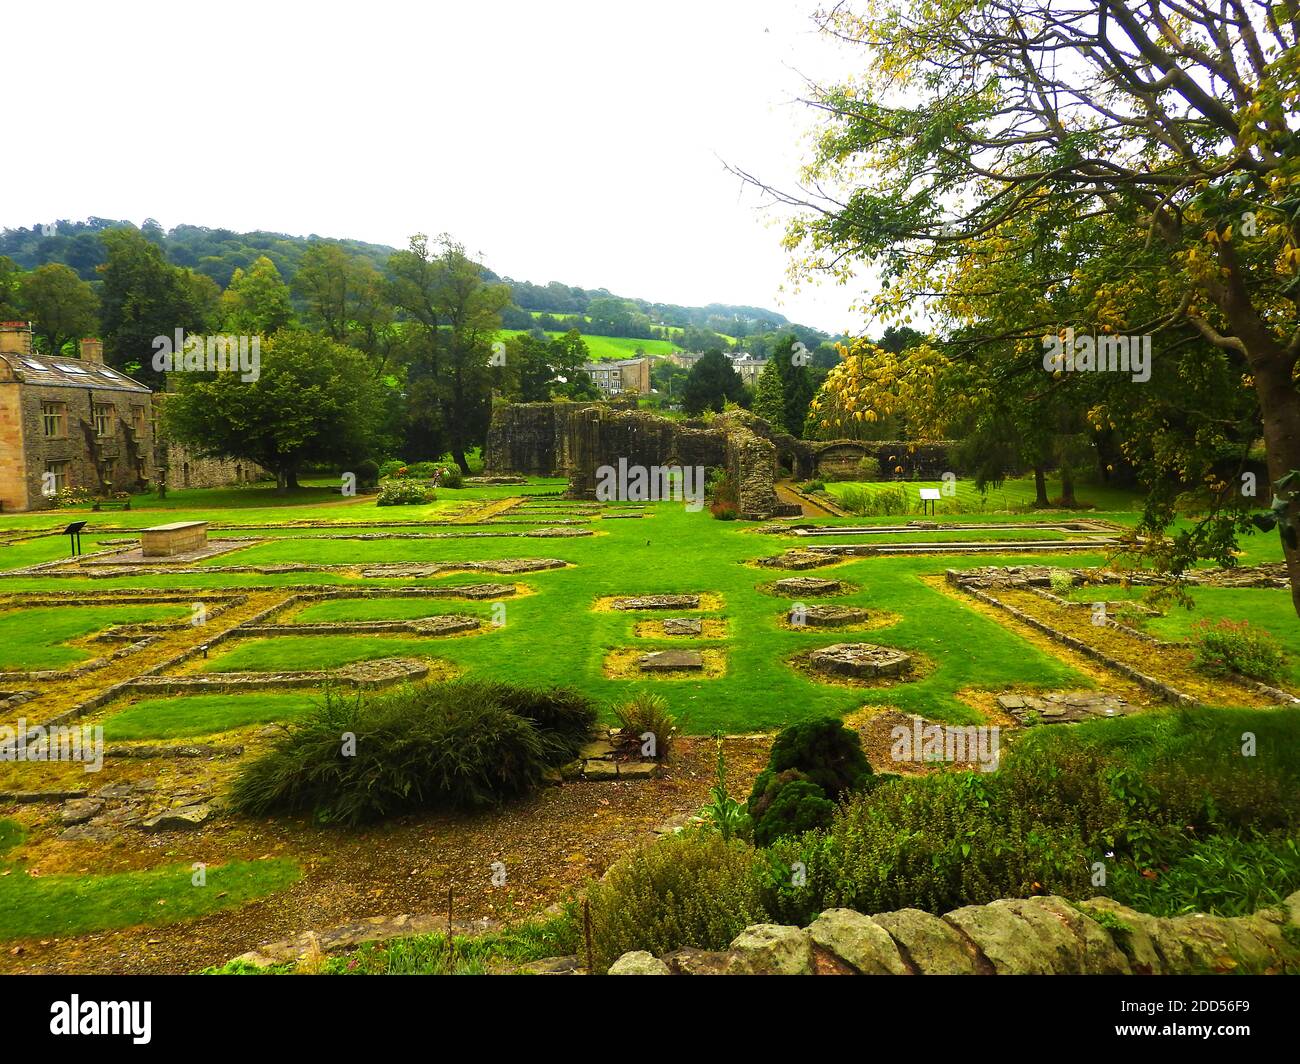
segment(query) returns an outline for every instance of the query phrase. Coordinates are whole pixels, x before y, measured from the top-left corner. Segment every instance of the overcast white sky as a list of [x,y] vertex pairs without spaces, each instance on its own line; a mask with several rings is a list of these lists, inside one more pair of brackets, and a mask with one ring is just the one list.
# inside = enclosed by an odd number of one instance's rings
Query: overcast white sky
[[815,0],[661,0],[652,4],[558,0],[552,3],[244,2],[212,4],[46,0],[6,5],[6,81],[22,100],[20,129],[11,129],[11,156],[0,177],[0,228],[89,215],[231,228],[355,238],[402,247],[412,232],[451,232],[498,272],[540,283],[553,280],[674,303],[732,302],[774,307],[796,320],[834,332],[862,326],[847,309],[856,293],[829,284],[780,296],[788,258],[756,195],[723,170],[724,159],[783,186],[795,182],[812,113],[797,102],[805,75],[828,82],[850,67],[856,57],[814,32]]

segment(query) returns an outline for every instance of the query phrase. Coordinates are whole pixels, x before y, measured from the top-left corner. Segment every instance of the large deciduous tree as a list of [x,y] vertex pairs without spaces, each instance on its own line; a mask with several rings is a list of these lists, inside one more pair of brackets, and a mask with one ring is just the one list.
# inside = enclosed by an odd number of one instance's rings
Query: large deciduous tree
[[222,309],[225,330],[239,334],[260,334],[269,335],[290,324],[294,316],[289,287],[284,282],[274,262],[268,256],[259,256],[247,270],[236,268],[222,297]]
[[46,263],[23,277],[17,289],[24,312],[32,320],[34,332],[46,353],[60,355],[65,344],[78,338],[92,336],[98,331],[99,302],[92,288],[67,266],[59,263]]
[[[865,71],[850,83],[816,90],[812,101],[826,120],[805,184],[817,192],[775,193],[802,210],[787,235],[804,268],[848,277],[865,262],[884,280],[875,309],[902,322],[919,299],[935,300],[941,324],[963,337],[958,357],[994,350],[1020,367],[1016,386],[1053,409],[1084,407],[1093,433],[1116,433],[1151,491],[1143,524],[1170,570],[1181,571],[1201,556],[1227,560],[1250,503],[1223,478],[1233,452],[1257,423],[1266,445],[1268,472],[1275,485],[1300,465],[1300,149],[1300,5],[1294,0],[887,0],[862,17],[841,4],[823,19],[826,31],[864,49]],[[1151,380],[1081,381],[1081,374],[1043,373],[1032,387],[1027,374],[1044,338],[1067,331],[1154,339]],[[1158,536],[1173,519],[1176,494],[1196,487],[1210,497],[1205,518],[1165,542]],[[1300,544],[1283,537],[1293,597],[1300,613]],[[1007,268],[1030,293],[1019,296],[997,281]],[[1281,506],[1284,523],[1300,520],[1294,496]],[[1243,391],[1251,400],[1246,417],[1233,424]]]
[[136,229],[120,228],[103,231],[99,236],[106,250],[106,262],[98,268],[103,280],[101,295],[101,334],[107,363],[130,372],[153,387],[161,384],[161,376],[152,368],[153,342],[157,336],[173,337],[176,329],[199,333],[207,329],[221,292],[211,280],[168,264],[160,247]]
[[200,455],[252,461],[275,473],[280,492],[298,487],[297,474],[306,463],[339,463],[343,473],[348,464],[370,457],[381,407],[380,386],[362,353],[317,334],[285,329],[261,344],[260,373],[256,380],[244,381],[239,373],[176,373],[170,378],[177,390],[164,402],[164,431]]
[[444,234],[432,248],[423,233],[412,236],[409,247],[390,256],[391,300],[406,320],[411,432],[408,457],[440,457],[442,440],[461,470],[468,473],[468,449],[483,442],[490,414],[490,398],[493,382],[506,376],[490,364],[492,345],[501,326],[501,314],[510,304],[509,286],[487,282],[482,266],[467,255],[463,246]]

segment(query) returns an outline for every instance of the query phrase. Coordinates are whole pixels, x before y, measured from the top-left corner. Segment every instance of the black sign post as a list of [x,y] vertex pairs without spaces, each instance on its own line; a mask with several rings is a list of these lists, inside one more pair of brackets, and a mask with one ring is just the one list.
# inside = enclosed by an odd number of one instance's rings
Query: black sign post
[[71,556],[75,558],[82,553],[80,537],[80,533],[87,523],[86,521],[72,522],[64,529],[62,534],[68,535],[70,539]]

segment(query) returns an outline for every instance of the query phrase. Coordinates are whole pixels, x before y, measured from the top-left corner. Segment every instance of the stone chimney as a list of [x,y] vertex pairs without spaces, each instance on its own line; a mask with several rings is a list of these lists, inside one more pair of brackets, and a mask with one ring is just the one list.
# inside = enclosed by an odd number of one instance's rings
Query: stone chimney
[[33,350],[31,322],[12,321],[10,322],[0,322],[0,353],[30,356]]
[[100,365],[104,365],[103,350],[103,344],[100,339],[92,338],[82,338],[80,342],[80,360]]

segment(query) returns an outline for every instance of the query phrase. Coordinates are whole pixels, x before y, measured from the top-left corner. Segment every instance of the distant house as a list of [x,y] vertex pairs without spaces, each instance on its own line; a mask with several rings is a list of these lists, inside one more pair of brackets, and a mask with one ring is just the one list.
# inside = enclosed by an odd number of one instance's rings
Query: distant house
[[154,451],[154,431],[150,388],[103,364],[102,343],[95,339],[80,340],[80,359],[33,354],[31,325],[27,322],[0,322],[0,505],[5,511],[26,510],[52,505],[54,493],[69,487],[86,487],[96,495],[114,491],[141,490],[149,480]]
[[647,357],[589,363],[582,367],[602,394],[609,396],[632,393],[644,395],[651,391],[650,375],[651,359]]
[[[747,386],[754,387],[760,374],[768,360],[753,357],[747,352],[725,352],[726,357],[731,361],[733,367]],[[677,352],[667,357],[672,363],[690,370],[704,355],[700,352]]]
[[768,360],[751,357],[747,352],[730,353],[733,367],[740,376],[745,384],[750,387],[755,387],[759,375],[767,364]]

